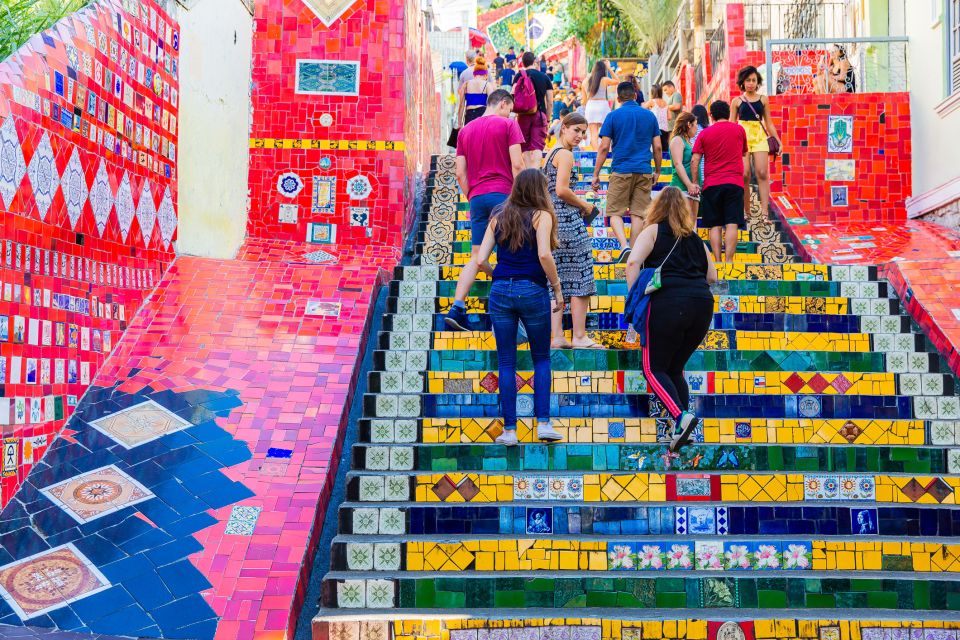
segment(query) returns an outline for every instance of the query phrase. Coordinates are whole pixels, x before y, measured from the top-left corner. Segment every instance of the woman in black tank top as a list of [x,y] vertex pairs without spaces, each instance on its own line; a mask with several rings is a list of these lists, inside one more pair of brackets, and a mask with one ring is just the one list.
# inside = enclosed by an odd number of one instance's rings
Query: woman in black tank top
[[712,256],[697,232],[682,192],[677,187],[668,187],[661,191],[647,212],[644,227],[638,237],[627,264],[627,281],[630,286],[637,280],[641,267],[661,268],[661,289],[652,293],[648,310],[646,345],[643,350],[643,370],[649,386],[676,422],[669,450],[677,451],[688,442],[699,422],[698,417],[691,411],[689,390],[683,370],[690,357],[705,338],[713,318],[714,300],[709,285],[718,279]]

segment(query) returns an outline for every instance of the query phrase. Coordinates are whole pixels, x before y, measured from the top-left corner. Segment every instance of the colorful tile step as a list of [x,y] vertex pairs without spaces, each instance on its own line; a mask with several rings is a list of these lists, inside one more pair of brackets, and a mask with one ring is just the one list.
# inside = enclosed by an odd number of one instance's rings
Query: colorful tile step
[[[750,394],[708,395],[692,394],[690,401],[691,409],[704,418],[726,418],[748,416],[783,418],[824,417],[829,418],[862,418],[960,420],[960,403],[955,395],[938,397],[865,395],[859,396],[815,395],[797,396],[759,396]],[[440,418],[499,417],[498,397],[494,394],[444,394],[404,395],[368,394],[364,398],[364,412],[371,417],[435,417]],[[650,411],[661,414],[652,394],[569,393],[552,395],[550,403],[551,416],[572,418],[593,417],[621,418],[650,416]],[[533,399],[527,395],[519,395],[518,400],[518,416],[532,417]]]
[[[364,539],[334,542],[331,554],[331,571],[463,573],[479,578],[491,573],[532,571],[553,572],[632,572],[715,571],[722,572],[757,571],[768,573],[801,571],[840,576],[843,572],[952,573],[960,572],[960,545],[929,541],[834,541],[798,539],[776,540],[755,540],[727,536],[723,539],[695,541],[648,539],[641,541],[626,539],[589,541],[553,538],[512,538],[427,541],[397,540],[374,542]],[[534,529],[547,529],[545,510],[531,513]]]
[[[953,392],[953,376],[938,374],[848,373],[807,373],[789,372],[763,373],[752,371],[726,373],[709,371],[685,373],[692,394],[728,393],[774,395],[790,394],[865,395],[918,395],[935,396]],[[420,384],[411,373],[391,372],[373,372],[369,374],[370,390],[375,393],[499,393],[499,382],[495,371],[428,371],[420,376]],[[551,389],[555,393],[649,393],[647,380],[636,371],[553,371]],[[517,371],[514,382],[519,393],[533,393],[533,371]]]
[[[715,314],[710,328],[716,330],[845,333],[891,334],[912,333],[912,322],[910,316],[900,315],[872,316],[762,313],[728,313],[723,312]],[[384,330],[390,332],[435,332],[447,330],[443,314],[437,313],[431,319],[428,314],[394,314],[384,317]],[[616,329],[627,330],[627,323],[621,314],[603,312],[586,314],[586,328],[591,331]],[[488,331],[493,328],[488,314],[472,314],[471,325],[476,331]],[[567,331],[572,327],[570,315],[564,315],[564,326]]]
[[359,623],[333,620],[323,623],[318,632],[325,638],[343,637],[357,627],[370,638],[385,638],[392,631],[394,640],[479,640],[490,637],[505,640],[718,640],[749,638],[755,640],[957,640],[960,636],[960,623],[940,620],[896,619],[878,615],[848,620],[829,616],[830,610],[822,610],[823,619],[807,615],[799,618],[772,618],[760,612],[752,613],[748,619],[734,619],[730,614],[713,616],[709,619],[682,618],[674,614],[645,619],[636,611],[625,611],[599,618],[577,618],[561,612],[550,618],[522,617],[505,613],[485,619],[448,617],[401,619],[394,621],[366,621]]
[[[695,351],[689,362],[690,371],[714,373],[722,371],[793,372],[886,372],[921,374],[940,372],[946,368],[936,354],[924,352],[893,351],[885,353],[870,351],[857,352],[723,349]],[[419,371],[497,371],[497,354],[493,351],[432,350],[424,357],[417,351],[380,350],[374,354],[376,368],[390,372],[405,371],[412,374]],[[642,371],[642,351],[632,344],[621,344],[619,349],[591,350],[552,350],[551,357],[554,371],[591,371],[602,370],[625,373]],[[517,353],[518,371],[529,371],[533,368],[529,350],[524,348]],[[604,333],[598,332],[593,334],[602,340]]]
[[333,572],[324,580],[322,605],[355,608],[414,610],[419,614],[460,609],[475,609],[488,615],[495,609],[649,609],[702,609],[706,610],[771,609],[803,612],[841,609],[870,611],[907,610],[947,612],[953,619],[960,608],[960,581],[932,580],[927,577],[895,578],[866,577],[862,578],[746,577],[683,577],[682,573],[675,577],[560,577],[548,573],[541,577],[508,576],[487,578],[435,577],[388,579],[357,579]]
[[[887,298],[886,283],[827,282],[740,280],[726,280],[714,288],[716,294],[732,296],[824,297],[829,298],[843,297],[848,298]],[[399,281],[393,281],[390,286],[390,294],[402,298],[428,298],[435,297],[448,298],[454,296],[456,285],[455,281],[441,281],[432,286],[422,282],[418,283]],[[597,282],[597,296],[623,296],[627,295],[628,288],[625,280],[607,280]],[[475,282],[467,294],[471,297],[484,298],[489,296],[491,281]]]
[[[464,265],[469,261],[471,254],[470,241],[460,242],[446,241],[442,249],[445,259],[442,263],[419,260],[414,259],[414,263],[425,264]],[[592,255],[595,263],[602,264],[610,264],[618,261],[621,253],[620,249],[593,249]],[[765,262],[762,253],[736,253],[733,262],[743,264],[760,264]],[[415,252],[422,255],[430,255],[437,252],[438,248],[437,243],[417,243],[414,248]],[[491,264],[496,264],[495,255],[490,260]],[[784,245],[778,245],[782,252],[786,250]],[[789,262],[785,259],[777,263]]]
[[866,504],[899,503],[936,504],[957,504],[956,493],[960,480],[952,474],[933,476],[849,474],[748,473],[728,472],[700,473],[679,473],[611,472],[595,473],[555,472],[551,474],[462,473],[420,474],[409,472],[390,472],[350,471],[347,481],[347,499],[362,502],[474,503],[549,502],[652,502],[764,502],[851,501]]
[[[934,444],[950,446],[960,443],[960,424],[956,421],[939,421],[872,419],[868,420],[808,418],[779,420],[775,419],[738,417],[721,419],[704,418],[700,436],[704,444],[758,444],[835,445],[894,446]],[[502,418],[435,419],[374,419],[360,419],[358,442],[377,444],[454,444],[491,443],[502,431]],[[658,443],[665,428],[665,420],[651,417],[618,419],[599,418],[583,419],[554,418],[553,425],[564,437],[564,442],[583,444],[621,443],[640,444]],[[517,436],[521,442],[539,444],[532,419],[519,418]]]
[[[719,470],[829,472],[874,472],[939,474],[948,472],[948,451],[944,449],[869,447],[781,446],[724,445],[671,454],[664,445],[604,444],[533,444],[521,448],[498,445],[370,445],[354,445],[352,452],[352,468],[374,471],[453,472],[596,471],[715,471]],[[950,472],[957,472],[958,452],[951,453]]]
[[960,535],[960,510],[944,507],[883,507],[807,505],[803,506],[673,506],[659,507],[635,506],[510,506],[436,505],[397,507],[373,507],[360,503],[344,503],[339,514],[341,536],[356,536],[368,541],[375,535],[441,537],[468,535],[608,536],[656,536],[689,541],[691,536],[885,536],[889,537],[952,538]]

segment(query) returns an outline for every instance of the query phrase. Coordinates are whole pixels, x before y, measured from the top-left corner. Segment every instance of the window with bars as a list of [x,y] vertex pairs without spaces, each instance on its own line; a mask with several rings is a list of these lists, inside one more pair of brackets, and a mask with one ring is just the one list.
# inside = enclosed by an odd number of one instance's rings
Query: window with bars
[[960,92],[960,0],[949,0],[947,16],[948,37],[948,44],[947,48],[950,82],[950,95]]

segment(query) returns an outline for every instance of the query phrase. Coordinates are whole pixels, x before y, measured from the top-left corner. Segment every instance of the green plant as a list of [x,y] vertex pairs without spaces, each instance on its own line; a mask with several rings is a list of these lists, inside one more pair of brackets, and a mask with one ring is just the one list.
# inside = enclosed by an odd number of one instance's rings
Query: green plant
[[637,55],[644,57],[654,53],[661,54],[676,21],[681,0],[610,0],[620,13],[627,25],[638,46]]
[[621,11],[617,8],[612,0],[600,0],[600,21],[597,20],[597,2],[593,0],[577,0],[566,4],[568,35],[576,37],[583,44],[591,58],[608,57],[614,58],[638,56],[637,43],[630,29],[621,16]]
[[7,58],[35,34],[48,28],[64,17],[86,6],[92,0],[0,0],[0,60]]

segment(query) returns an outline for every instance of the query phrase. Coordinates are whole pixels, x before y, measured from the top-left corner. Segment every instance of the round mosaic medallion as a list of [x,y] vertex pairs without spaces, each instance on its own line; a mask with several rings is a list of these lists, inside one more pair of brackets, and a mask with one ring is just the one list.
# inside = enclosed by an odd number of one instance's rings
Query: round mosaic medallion
[[333,123],[333,116],[329,113],[325,113],[320,115],[319,122],[322,126],[327,127],[331,126]]
[[324,170],[331,169],[333,162],[331,157],[327,157],[325,156],[320,159],[319,163],[319,167]]
[[73,491],[73,498],[82,504],[93,505],[108,503],[117,499],[121,496],[123,489],[119,483],[101,478],[88,481],[79,484]]
[[29,612],[42,610],[78,596],[98,586],[99,582],[81,560],[66,550],[50,554],[33,561],[24,563],[5,572],[2,586],[11,595],[24,610]]
[[798,402],[798,411],[801,416],[807,418],[812,418],[819,417],[821,410],[821,404],[819,399],[813,396],[805,396]]
[[304,184],[301,178],[295,173],[289,172],[283,174],[278,178],[277,187],[278,191],[283,195],[292,198],[299,194],[303,188]]
[[729,621],[721,625],[717,632],[716,639],[719,640],[745,640],[745,633],[738,623],[733,621]]

